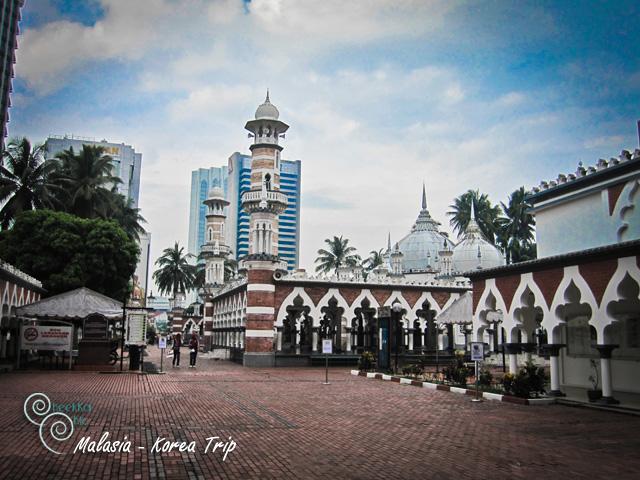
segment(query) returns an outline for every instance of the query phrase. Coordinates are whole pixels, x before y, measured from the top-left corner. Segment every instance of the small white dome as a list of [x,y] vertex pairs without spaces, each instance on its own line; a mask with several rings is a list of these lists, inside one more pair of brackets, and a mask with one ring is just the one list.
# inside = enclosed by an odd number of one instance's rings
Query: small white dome
[[463,238],[453,250],[453,271],[459,273],[481,269],[485,269],[494,268],[505,264],[505,260],[501,252],[493,245],[484,238],[475,220],[471,220],[468,225]]
[[213,187],[209,190],[208,197],[210,199],[223,199],[225,198],[223,189],[219,187]]
[[264,103],[260,105],[257,109],[255,113],[255,120],[263,119],[278,120],[279,116],[279,112],[275,105],[271,104],[269,98],[269,94],[267,90],[267,95]]

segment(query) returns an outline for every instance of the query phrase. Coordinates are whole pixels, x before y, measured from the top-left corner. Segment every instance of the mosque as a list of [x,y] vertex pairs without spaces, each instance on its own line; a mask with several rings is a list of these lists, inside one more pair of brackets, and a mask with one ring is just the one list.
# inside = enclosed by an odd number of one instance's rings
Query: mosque
[[599,162],[595,167],[583,167],[533,188],[528,197],[536,220],[537,260],[506,265],[501,252],[483,237],[472,208],[471,219],[457,244],[444,233],[428,211],[426,190],[423,185],[421,209],[408,234],[392,246],[389,237],[383,263],[365,275],[361,266],[338,267],[335,275],[314,277],[301,270],[291,273],[278,255],[279,215],[286,209],[288,199],[280,190],[280,140],[289,128],[268,96],[245,126],[252,141],[251,189],[242,195],[242,206],[250,216],[250,253],[239,261],[239,276],[224,283],[224,262],[231,252],[224,235],[226,201],[221,189],[212,189],[206,201],[206,243],[201,247],[207,262],[203,318],[186,318],[178,311],[173,314],[173,332],[199,328],[207,349],[227,348],[235,360],[249,366],[308,365],[322,357],[323,340],[331,340],[331,360],[355,361],[363,351],[378,352],[389,339],[383,325],[397,325],[398,350],[407,358],[467,348],[471,340],[483,342],[490,353],[507,357],[509,371],[516,374],[521,364],[534,356],[549,367],[553,395],[584,394],[593,378],[601,387],[602,403],[640,402],[640,385],[637,380],[640,362],[640,207],[640,150]]
[[504,256],[495,246],[484,238],[475,219],[474,204],[471,205],[471,218],[460,240],[457,244],[450,239],[447,233],[439,230],[440,223],[431,217],[427,207],[426,189],[423,184],[421,209],[416,220],[409,233],[392,247],[390,235],[386,250],[383,256],[385,262],[383,269],[393,271],[392,259],[393,255],[401,257],[401,273],[405,278],[415,281],[429,281],[439,278],[459,277],[460,281],[464,279],[464,272],[497,267],[505,264]]

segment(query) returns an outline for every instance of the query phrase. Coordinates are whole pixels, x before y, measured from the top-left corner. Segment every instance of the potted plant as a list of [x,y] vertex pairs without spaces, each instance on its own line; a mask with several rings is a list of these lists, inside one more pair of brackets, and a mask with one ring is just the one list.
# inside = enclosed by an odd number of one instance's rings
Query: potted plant
[[602,390],[598,388],[599,384],[598,365],[594,359],[590,359],[591,374],[588,378],[592,385],[592,389],[587,390],[589,402],[595,402],[602,397]]

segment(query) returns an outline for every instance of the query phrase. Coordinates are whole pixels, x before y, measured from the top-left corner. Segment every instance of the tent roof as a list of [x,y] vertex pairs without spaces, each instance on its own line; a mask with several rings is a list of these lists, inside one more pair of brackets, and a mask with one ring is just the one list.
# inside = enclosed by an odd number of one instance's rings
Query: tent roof
[[97,313],[109,318],[122,317],[122,303],[85,287],[82,287],[77,289],[60,294],[20,307],[16,309],[16,315],[26,317],[70,319],[82,319],[91,314]]
[[[436,319],[438,323],[453,324],[468,324],[472,323],[473,313],[473,295],[471,291],[467,291],[458,298],[446,309]],[[487,313],[487,321],[502,321],[502,313],[499,311],[491,311]]]
[[472,292],[467,291],[458,298],[436,318],[437,323],[456,324],[461,324],[472,323]]

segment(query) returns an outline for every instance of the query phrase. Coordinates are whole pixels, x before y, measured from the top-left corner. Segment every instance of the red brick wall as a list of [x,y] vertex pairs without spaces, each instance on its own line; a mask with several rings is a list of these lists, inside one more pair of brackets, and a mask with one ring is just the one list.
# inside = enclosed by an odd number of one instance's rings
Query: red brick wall
[[248,337],[245,341],[245,351],[248,352],[264,353],[273,351],[273,340],[270,338],[262,338]]
[[614,210],[618,199],[625,185],[625,181],[612,186],[607,189],[608,196],[608,200],[609,214],[611,216]]
[[384,304],[388,299],[391,295],[392,291],[391,290],[373,289],[371,292],[375,299],[378,301],[379,305],[384,305]]
[[552,269],[538,272],[533,272],[533,277],[534,281],[541,291],[547,306],[549,308],[552,302],[558,287],[562,280],[565,271],[561,268]]
[[500,292],[505,303],[507,309],[510,309],[514,294],[518,287],[520,283],[521,275],[508,275],[510,276],[500,277],[496,278],[495,282],[497,287]]
[[442,310],[443,307],[449,299],[451,295],[449,292],[431,292],[432,296]]
[[617,267],[617,259],[609,259],[596,262],[586,263],[579,266],[579,271],[589,286],[599,305],[602,300],[603,295],[608,284]]
[[475,313],[478,307],[479,302],[481,297],[484,292],[486,284],[485,280],[478,280],[472,282],[472,286],[473,290],[472,289],[473,299],[473,313]]
[[340,287],[339,292],[344,298],[350,307],[353,303],[356,299],[361,293],[363,289],[349,288],[341,288]]
[[247,306],[270,307],[274,307],[274,293],[265,291],[247,291]]
[[255,269],[248,269],[248,283],[267,284],[273,284],[273,271],[269,270]]
[[277,313],[282,305],[282,303],[286,298],[294,289],[292,286],[276,285],[276,289],[274,298],[275,312]]

